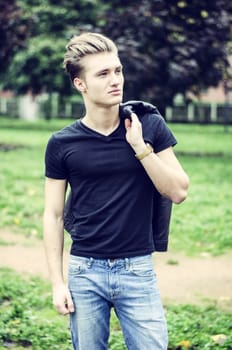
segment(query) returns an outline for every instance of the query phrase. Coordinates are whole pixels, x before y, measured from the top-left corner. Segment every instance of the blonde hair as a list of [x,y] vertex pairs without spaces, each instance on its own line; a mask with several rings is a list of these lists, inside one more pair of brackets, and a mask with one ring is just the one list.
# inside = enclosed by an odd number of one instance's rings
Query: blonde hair
[[83,58],[87,55],[95,54],[105,52],[112,52],[118,54],[117,48],[113,41],[105,36],[97,33],[84,33],[82,34],[73,36],[66,46],[66,53],[64,57],[64,66],[72,81],[73,81],[75,77],[80,77],[84,69],[84,67],[81,62]]

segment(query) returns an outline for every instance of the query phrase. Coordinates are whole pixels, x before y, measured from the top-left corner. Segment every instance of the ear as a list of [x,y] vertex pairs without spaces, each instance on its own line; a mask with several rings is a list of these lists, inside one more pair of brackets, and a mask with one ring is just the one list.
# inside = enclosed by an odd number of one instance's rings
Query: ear
[[78,91],[82,93],[86,91],[86,85],[82,79],[76,77],[75,79],[74,77],[73,83],[75,87]]

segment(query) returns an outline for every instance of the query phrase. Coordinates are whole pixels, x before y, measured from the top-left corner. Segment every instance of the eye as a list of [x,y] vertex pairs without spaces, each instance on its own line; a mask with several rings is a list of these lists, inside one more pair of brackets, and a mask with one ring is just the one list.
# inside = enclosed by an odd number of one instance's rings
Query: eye
[[103,72],[99,72],[98,76],[100,77],[104,77],[108,75],[106,74],[109,72],[105,71],[101,71]]
[[118,67],[115,71],[116,74],[121,74],[122,72],[122,68],[120,67]]

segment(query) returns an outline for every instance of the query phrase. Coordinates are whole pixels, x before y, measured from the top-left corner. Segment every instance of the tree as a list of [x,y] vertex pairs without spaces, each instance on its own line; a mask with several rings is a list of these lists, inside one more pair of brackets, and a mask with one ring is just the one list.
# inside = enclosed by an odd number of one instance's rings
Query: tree
[[22,18],[22,12],[20,8],[16,3],[16,0],[10,0],[6,1],[4,0],[0,0],[0,74],[4,72],[7,68],[13,57],[17,52],[25,46],[25,42],[28,36],[28,30],[31,22],[26,19]]
[[126,99],[145,99],[154,103],[163,111],[166,106],[172,104],[173,98],[177,93],[181,93],[185,96],[188,91],[198,94],[201,90],[210,86],[215,86],[223,79],[229,65],[227,46],[231,39],[232,13],[232,2],[228,0],[194,0],[190,1],[184,0],[132,0],[125,2],[121,0],[108,1],[108,8],[102,17],[101,31],[107,34],[117,42],[125,69],[127,81],[126,88]]
[[64,96],[72,93],[72,87],[66,74],[62,70],[63,57],[67,40],[76,32],[83,30],[95,30],[107,35],[116,41],[124,68],[126,77],[125,92],[125,99],[144,99],[153,103],[163,112],[166,106],[172,104],[174,96],[178,93],[182,93],[186,98],[189,91],[198,94],[201,90],[210,86],[216,86],[220,80],[226,76],[228,67],[228,54],[227,45],[231,38],[232,14],[232,2],[228,0],[141,0],[110,0],[106,2],[102,0],[18,0],[18,4],[22,10],[22,21],[26,22],[30,21],[30,38],[27,42],[27,47],[16,54],[8,71],[5,85],[13,89],[18,93],[24,93],[28,91],[37,94],[43,91],[50,92],[56,91]]
[[78,26],[83,23],[94,23],[96,5],[98,1],[86,0],[80,0],[71,2],[68,0],[27,0],[18,2],[21,8],[25,20],[31,17],[30,37],[25,48],[17,52],[7,72],[7,79],[5,82],[5,87],[9,88],[20,94],[26,94],[29,90],[32,95],[36,95],[42,92],[58,92],[63,95],[67,95],[71,94],[72,90],[68,77],[62,69],[62,65],[67,39],[78,30]]

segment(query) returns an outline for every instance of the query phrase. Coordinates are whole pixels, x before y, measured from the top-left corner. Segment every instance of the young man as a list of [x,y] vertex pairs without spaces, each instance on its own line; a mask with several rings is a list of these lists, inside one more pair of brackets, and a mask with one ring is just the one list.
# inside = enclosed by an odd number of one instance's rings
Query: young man
[[[135,112],[123,119],[120,112],[123,93],[123,79],[122,67],[115,44],[109,39],[99,34],[87,33],[74,37],[68,43],[64,63],[66,68],[76,89],[82,94],[86,110],[85,117],[51,136],[48,143],[45,157],[46,167],[44,226],[44,240],[53,289],[53,304],[62,315],[70,314],[72,341],[75,350],[104,350],[108,348],[110,309],[114,308],[121,325],[127,348],[131,350],[167,350],[167,330],[165,318],[157,286],[151,254],[155,250],[152,235],[152,220],[154,201],[153,193],[154,189],[175,203],[180,203],[186,198],[188,186],[188,177],[175,157],[172,147],[177,143],[161,116],[153,113],[148,113],[139,119]],[[67,184],[71,186],[72,243],[69,267],[69,287],[64,283],[62,262],[64,231],[64,207]]]

